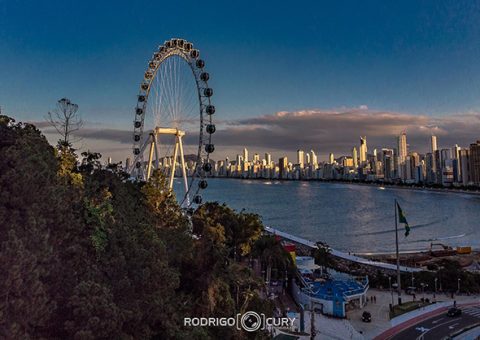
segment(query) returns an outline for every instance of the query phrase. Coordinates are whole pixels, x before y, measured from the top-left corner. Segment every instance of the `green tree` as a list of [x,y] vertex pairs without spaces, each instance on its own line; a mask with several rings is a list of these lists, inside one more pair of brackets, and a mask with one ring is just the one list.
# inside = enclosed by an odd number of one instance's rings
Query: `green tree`
[[334,260],[331,254],[331,248],[326,244],[322,242],[317,242],[317,247],[313,252],[313,256],[315,260],[315,263],[321,266],[323,270],[327,271],[327,268],[330,268],[334,266]]

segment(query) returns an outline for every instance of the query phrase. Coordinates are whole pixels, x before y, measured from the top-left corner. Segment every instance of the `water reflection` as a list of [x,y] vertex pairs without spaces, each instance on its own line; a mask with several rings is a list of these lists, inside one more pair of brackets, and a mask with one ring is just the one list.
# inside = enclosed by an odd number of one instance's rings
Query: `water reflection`
[[403,231],[399,233],[401,249],[407,250],[427,248],[432,240],[440,240],[453,246],[462,245],[470,245],[476,248],[480,247],[480,231],[475,228],[480,218],[480,197],[470,195],[388,188],[379,191],[377,186],[312,182],[291,182],[224,179],[209,179],[209,187],[204,193],[205,200],[224,202],[238,210],[243,208],[261,215],[266,225],[315,241],[322,240],[341,250],[358,252],[375,251],[391,251],[394,246],[394,198],[398,199],[413,230],[406,239],[403,235]]

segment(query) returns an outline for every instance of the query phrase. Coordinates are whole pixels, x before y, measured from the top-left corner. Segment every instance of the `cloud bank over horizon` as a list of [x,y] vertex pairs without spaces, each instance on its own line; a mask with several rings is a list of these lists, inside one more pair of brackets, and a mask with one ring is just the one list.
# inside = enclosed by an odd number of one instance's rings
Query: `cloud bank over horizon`
[[[386,111],[374,111],[363,105],[358,108],[350,108],[326,110],[316,109],[293,111],[289,112],[285,111],[248,118],[225,121],[217,121],[217,131],[214,135],[214,142],[217,147],[212,159],[234,158],[237,153],[241,153],[244,147],[248,147],[250,154],[270,152],[275,158],[284,155],[294,157],[296,149],[313,150],[323,159],[332,151],[336,156],[349,155],[352,147],[359,145],[359,136],[367,136],[367,140],[369,151],[383,147],[394,148],[396,143],[396,136],[403,132],[407,132],[407,140],[411,150],[423,153],[429,151],[429,136],[434,133],[438,138],[439,147],[466,146],[480,139],[480,113],[473,112],[442,116],[418,115]],[[94,150],[101,153],[106,157],[110,156],[116,161],[123,160],[130,155],[132,135],[132,130],[111,129],[88,123],[77,135],[83,138],[78,148]],[[42,121],[38,123],[51,142],[56,138],[53,133]],[[192,143],[194,138],[190,138],[185,143]]]

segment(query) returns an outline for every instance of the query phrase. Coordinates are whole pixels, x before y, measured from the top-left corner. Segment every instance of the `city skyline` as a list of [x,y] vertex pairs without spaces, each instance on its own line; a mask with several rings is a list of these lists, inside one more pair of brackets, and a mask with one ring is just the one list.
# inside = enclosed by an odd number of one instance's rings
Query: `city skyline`
[[409,147],[406,131],[396,136],[397,148],[384,147],[368,149],[367,136],[359,136],[359,152],[357,152],[357,146],[353,146],[350,154],[341,154],[336,157],[333,152],[329,153],[327,162],[319,160],[314,150],[307,151],[298,149],[296,153],[296,159],[289,159],[284,154],[275,162],[267,151],[263,160],[257,151],[251,158],[247,148],[243,148],[243,154],[237,154],[234,161],[227,157],[223,160],[217,160],[213,172],[213,176],[226,177],[300,180],[305,179],[348,180],[377,181],[396,183],[438,185],[445,187],[456,186],[480,186],[480,139],[472,142],[467,147],[462,147],[457,144],[451,147],[438,148],[437,136],[431,135],[429,141],[431,151],[423,154]]

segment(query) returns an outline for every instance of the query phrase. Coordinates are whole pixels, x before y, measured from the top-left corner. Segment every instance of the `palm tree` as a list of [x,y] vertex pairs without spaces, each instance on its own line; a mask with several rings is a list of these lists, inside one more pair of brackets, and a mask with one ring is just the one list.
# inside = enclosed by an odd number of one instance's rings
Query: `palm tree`
[[262,264],[262,268],[266,268],[267,277],[266,281],[270,281],[270,274],[273,268],[277,268],[284,269],[291,268],[293,264],[293,260],[290,255],[283,247],[280,241],[276,240],[275,236],[271,235],[264,235],[255,242],[253,249],[253,256],[259,259]]
[[327,267],[333,267],[334,263],[333,256],[332,258],[331,252],[331,248],[325,243],[320,241],[316,243],[317,247],[313,252],[313,256],[315,260],[316,264],[320,265],[322,269],[322,274],[324,269],[326,273],[327,271]]

